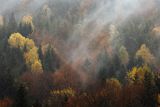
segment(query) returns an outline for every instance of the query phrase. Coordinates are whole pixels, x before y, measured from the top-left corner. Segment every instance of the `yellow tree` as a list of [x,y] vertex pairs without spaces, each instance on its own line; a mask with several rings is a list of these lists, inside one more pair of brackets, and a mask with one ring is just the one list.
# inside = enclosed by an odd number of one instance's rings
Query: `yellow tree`
[[11,34],[10,38],[8,40],[9,45],[14,48],[18,48],[23,49],[25,45],[25,37],[24,37],[19,33],[15,33]]
[[34,61],[34,62],[31,66],[31,71],[34,72],[38,72],[36,71],[41,72],[42,72],[42,65],[40,60],[38,60]]
[[26,49],[25,50],[24,55],[25,62],[29,70],[31,70],[33,72],[42,72],[42,65],[40,60],[39,59],[37,46],[36,48],[34,41],[31,39],[23,37],[20,33],[13,33],[8,40],[9,45],[13,48],[18,48],[22,50]]
[[136,58],[141,58],[144,62],[146,64],[150,64],[154,63],[155,59],[154,55],[151,53],[149,48],[144,44],[142,44],[140,48],[136,53]]
[[29,52],[24,53],[24,57],[26,62],[26,64],[31,71],[34,72],[42,72],[42,65],[40,59],[39,61],[38,50],[36,47],[33,47],[33,48],[28,51]]
[[25,42],[25,46],[27,47],[25,47],[27,51],[31,50],[31,49],[35,48],[35,44],[33,40],[31,39],[26,38]]
[[136,82],[143,83],[144,82],[145,74],[146,72],[150,71],[150,68],[146,65],[145,65],[141,67],[133,67],[131,71],[129,73],[128,71],[127,78],[130,83],[132,83]]

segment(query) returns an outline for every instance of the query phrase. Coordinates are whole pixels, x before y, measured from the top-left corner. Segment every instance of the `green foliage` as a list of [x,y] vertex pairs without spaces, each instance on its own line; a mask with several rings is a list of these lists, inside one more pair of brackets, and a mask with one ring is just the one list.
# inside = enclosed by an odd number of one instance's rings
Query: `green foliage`
[[145,89],[144,92],[145,93],[144,96],[144,105],[147,107],[155,107],[157,102],[155,101],[157,101],[156,97],[157,91],[156,93],[157,90],[155,84],[153,72],[149,71],[145,73],[144,84]]
[[60,64],[60,62],[57,54],[53,47],[50,45],[47,47],[47,49],[43,57],[43,66],[44,70],[48,72],[52,72],[59,68]]

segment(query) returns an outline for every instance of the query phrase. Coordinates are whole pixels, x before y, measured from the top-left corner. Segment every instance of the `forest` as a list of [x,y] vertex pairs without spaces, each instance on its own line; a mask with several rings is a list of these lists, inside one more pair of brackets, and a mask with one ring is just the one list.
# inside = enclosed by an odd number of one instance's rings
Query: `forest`
[[0,107],[160,107],[160,24],[160,0],[0,0]]

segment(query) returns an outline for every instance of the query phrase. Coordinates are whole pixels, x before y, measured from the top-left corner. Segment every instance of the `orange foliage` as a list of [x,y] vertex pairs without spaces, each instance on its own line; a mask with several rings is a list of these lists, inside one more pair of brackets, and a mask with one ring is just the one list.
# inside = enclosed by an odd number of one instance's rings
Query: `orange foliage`
[[13,101],[9,98],[5,98],[1,100],[0,101],[0,107],[12,107]]

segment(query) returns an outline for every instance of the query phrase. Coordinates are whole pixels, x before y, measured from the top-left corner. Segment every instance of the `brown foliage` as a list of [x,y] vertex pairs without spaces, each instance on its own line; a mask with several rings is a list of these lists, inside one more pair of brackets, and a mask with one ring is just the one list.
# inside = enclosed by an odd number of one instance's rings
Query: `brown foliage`
[[78,74],[71,66],[67,65],[63,66],[60,70],[56,71],[53,75],[53,81],[54,85],[58,88],[64,88],[69,87],[76,88],[80,87],[80,78]]
[[45,73],[47,74],[41,73],[43,74],[37,74],[29,72],[24,73],[21,77],[21,81],[26,84],[28,93],[30,93],[30,97],[31,95],[32,97],[33,98],[41,100],[46,98],[50,95],[50,91],[51,91],[53,87],[51,75],[50,77],[51,74],[49,74]]

